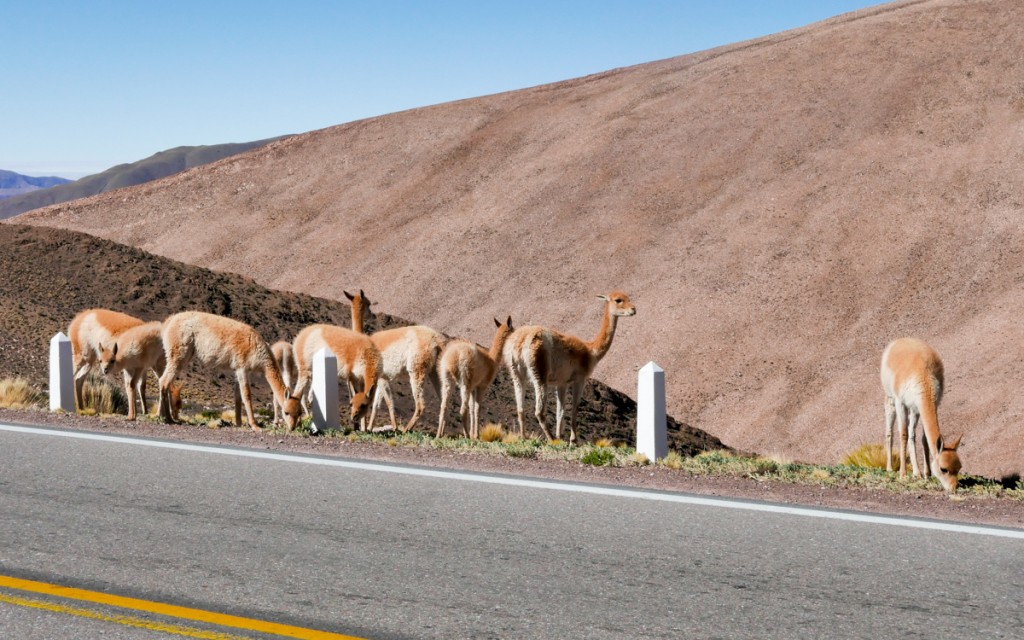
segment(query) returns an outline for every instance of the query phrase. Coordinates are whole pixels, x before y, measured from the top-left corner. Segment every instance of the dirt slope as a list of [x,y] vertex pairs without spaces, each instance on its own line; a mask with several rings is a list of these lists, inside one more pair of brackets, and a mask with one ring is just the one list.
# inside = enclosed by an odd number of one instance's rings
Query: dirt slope
[[[349,305],[301,294],[269,290],[242,276],[222,274],[147,254],[141,250],[69,231],[17,225],[0,225],[0,300],[0,377],[24,376],[40,389],[48,385],[48,341],[59,331],[66,331],[72,317],[80,310],[95,307],[115,309],[148,320],[160,320],[178,311],[194,309],[231,316],[253,325],[269,342],[292,339],[303,326],[323,322],[349,326]],[[586,440],[608,437],[634,442],[636,403],[622,393],[595,381],[586,388],[580,418]],[[185,399],[193,405],[229,408],[233,398],[233,376],[213,373],[193,364],[186,380]],[[484,418],[511,427],[515,418],[512,384],[502,372],[483,403]],[[686,454],[723,447],[718,440],[670,418],[670,446]],[[395,384],[398,419],[407,419],[413,410],[407,382]],[[437,399],[432,390],[427,390],[428,410],[421,425],[424,430],[437,430]],[[380,312],[369,326],[375,330],[412,324]],[[269,408],[270,390],[257,375],[257,399]],[[458,418],[453,409],[451,434],[458,428]],[[155,397],[155,383],[150,384],[149,398]]]
[[949,386],[940,415],[944,432],[965,434],[962,450],[966,471],[994,475],[1024,469],[1023,323],[1024,171],[1024,3],[995,0],[928,0],[887,5],[751,42],[541,87],[410,111],[313,132],[165,180],[27,214],[18,221],[81,230],[205,267],[245,274],[266,286],[338,299],[344,287],[362,286],[390,312],[484,341],[490,317],[511,314],[518,323],[542,323],[590,337],[597,331],[600,307],[593,295],[618,287],[632,293],[639,315],[622,320],[614,346],[595,374],[616,388],[634,390],[636,369],[653,359],[667,370],[671,413],[739,448],[827,462],[863,442],[881,440],[883,426],[877,367],[881,350],[892,337],[914,334],[931,342],[945,358]]

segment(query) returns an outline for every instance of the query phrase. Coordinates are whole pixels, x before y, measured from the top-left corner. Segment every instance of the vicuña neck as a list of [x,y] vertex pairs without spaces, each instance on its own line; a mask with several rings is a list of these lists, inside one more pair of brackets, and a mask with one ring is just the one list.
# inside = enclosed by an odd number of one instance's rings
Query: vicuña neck
[[610,305],[606,304],[599,332],[592,341],[588,342],[588,347],[592,355],[598,359],[602,358],[610,348],[614,335],[617,323],[617,316],[611,313],[610,309]]
[[351,308],[351,319],[353,331],[360,334],[364,333],[364,327],[362,315],[362,308],[361,304],[357,305],[354,301]]

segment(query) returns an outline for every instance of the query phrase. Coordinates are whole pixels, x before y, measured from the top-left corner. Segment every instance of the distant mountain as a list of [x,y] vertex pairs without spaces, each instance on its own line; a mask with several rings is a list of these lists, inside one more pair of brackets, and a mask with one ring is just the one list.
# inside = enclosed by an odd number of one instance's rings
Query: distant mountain
[[[59,178],[29,178],[5,171],[0,171],[0,199],[5,192],[8,197],[0,201],[0,219],[4,219],[38,208],[94,195],[119,188],[137,185],[164,177],[253,149],[289,136],[283,136],[251,142],[196,146],[183,146],[159,152],[143,160],[132,163],[118,165],[103,172],[72,182]],[[31,189],[22,188],[18,191],[8,192],[7,175],[12,176],[10,189],[19,189],[19,178],[29,181],[51,181]]]
[[32,177],[10,171],[0,170],[0,200],[5,199],[71,182],[70,180],[58,177]]

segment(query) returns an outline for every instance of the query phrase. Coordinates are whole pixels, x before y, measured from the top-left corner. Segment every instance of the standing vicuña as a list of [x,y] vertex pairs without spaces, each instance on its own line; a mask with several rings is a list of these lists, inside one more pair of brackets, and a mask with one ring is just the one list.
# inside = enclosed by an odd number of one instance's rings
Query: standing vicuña
[[464,434],[470,438],[479,438],[479,422],[480,402],[496,376],[499,366],[503,347],[513,328],[510,315],[505,323],[494,320],[497,329],[489,352],[480,346],[465,340],[451,340],[442,353],[439,366],[440,372],[440,407],[437,437],[442,437],[445,427],[447,406],[452,383],[459,387],[461,402],[460,414]]
[[[919,339],[901,338],[890,343],[883,352],[881,364],[881,383],[887,399],[885,406],[886,422],[886,446],[887,470],[892,471],[892,423],[897,422],[900,437],[899,476],[905,478],[908,434],[911,448],[910,455],[914,475],[927,477],[929,470],[937,477],[948,492],[956,492],[961,464],[957,451],[960,441],[960,436],[946,445],[939,431],[937,408],[941,399],[944,377],[943,363],[935,350]],[[919,420],[924,430],[923,446],[925,463],[923,474],[918,464],[915,429]]]
[[509,370],[515,391],[520,436],[525,434],[523,413],[524,385],[527,379],[532,383],[535,393],[535,416],[545,436],[551,440],[545,421],[546,386],[554,386],[556,399],[556,438],[560,438],[561,426],[564,416],[567,388],[572,390],[570,421],[570,444],[575,440],[577,411],[584,385],[598,363],[610,348],[614,335],[618,317],[636,315],[636,309],[626,293],[619,291],[597,297],[605,301],[605,309],[600,329],[596,337],[590,342],[540,326],[520,327],[509,336],[503,351],[504,361]]
[[[90,309],[81,312],[74,317],[69,327],[68,334],[72,351],[72,363],[74,374],[74,392],[76,405],[79,410],[84,409],[83,390],[86,375],[109,353],[118,335],[130,328],[144,324],[143,320],[126,314],[105,309]],[[123,373],[126,395],[130,396],[134,393],[129,374]]]
[[[407,431],[414,426],[422,415],[425,407],[423,392],[426,380],[430,379],[436,392],[440,394],[437,373],[437,360],[447,340],[442,334],[426,326],[416,325],[374,332],[370,338],[381,354],[381,371],[369,418],[369,425],[372,429],[381,400],[385,401],[388,409],[392,428],[397,428],[393,404],[390,392],[390,383],[404,375],[408,377],[414,401],[414,413],[402,430]],[[345,293],[352,305],[352,325],[356,332],[363,333],[363,321],[367,315],[364,310],[368,310],[371,304],[361,289],[357,295]]]
[[[284,341],[278,341],[271,346],[271,350],[275,360],[277,362],[287,394],[290,398],[295,389],[294,385],[297,382],[298,374],[293,351],[291,343]],[[283,417],[283,407],[279,404],[275,398],[273,402],[274,412],[274,424],[281,424]]]
[[174,314],[163,323],[162,340],[167,364],[161,379],[160,413],[167,423],[173,422],[168,405],[170,388],[177,375],[184,370],[193,358],[216,370],[229,370],[234,371],[237,385],[235,391],[235,426],[241,425],[241,403],[244,407],[249,425],[254,431],[258,429],[251,403],[249,377],[252,372],[262,371],[273,392],[274,399],[284,407],[286,425],[290,431],[295,428],[301,409],[297,399],[289,397],[276,362],[268,345],[251,326],[233,319],[202,312],[191,311]]
[[[101,369],[106,374],[113,374],[122,371],[128,375],[133,392],[128,395],[128,420],[135,420],[137,412],[136,403],[136,392],[140,396],[143,415],[148,412],[146,397],[146,379],[148,371],[152,369],[158,377],[163,374],[166,362],[161,334],[162,322],[154,321],[132,327],[120,333],[111,347],[103,351],[101,357]],[[176,419],[181,403],[181,384],[176,384],[171,386],[171,415]]]

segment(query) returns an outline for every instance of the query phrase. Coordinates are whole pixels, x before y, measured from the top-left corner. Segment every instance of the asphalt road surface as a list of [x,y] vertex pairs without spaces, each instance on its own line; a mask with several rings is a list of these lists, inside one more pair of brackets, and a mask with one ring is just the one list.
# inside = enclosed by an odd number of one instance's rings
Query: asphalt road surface
[[[115,438],[105,441],[0,429],[0,575],[364,638],[880,638],[1021,638],[1024,631],[1024,540],[971,526],[962,531],[902,526],[889,517],[876,522],[828,518],[663,500],[665,495],[631,491],[588,492],[533,481],[509,484],[332,465],[296,456],[264,459],[193,449],[145,447]],[[58,609],[30,608],[14,600],[40,597],[0,586],[0,625],[6,638],[163,638],[181,634],[112,622],[113,610],[91,618],[59,610],[85,606],[49,597]],[[238,637],[273,637],[262,633],[221,629]],[[167,624],[201,625],[164,619]]]

